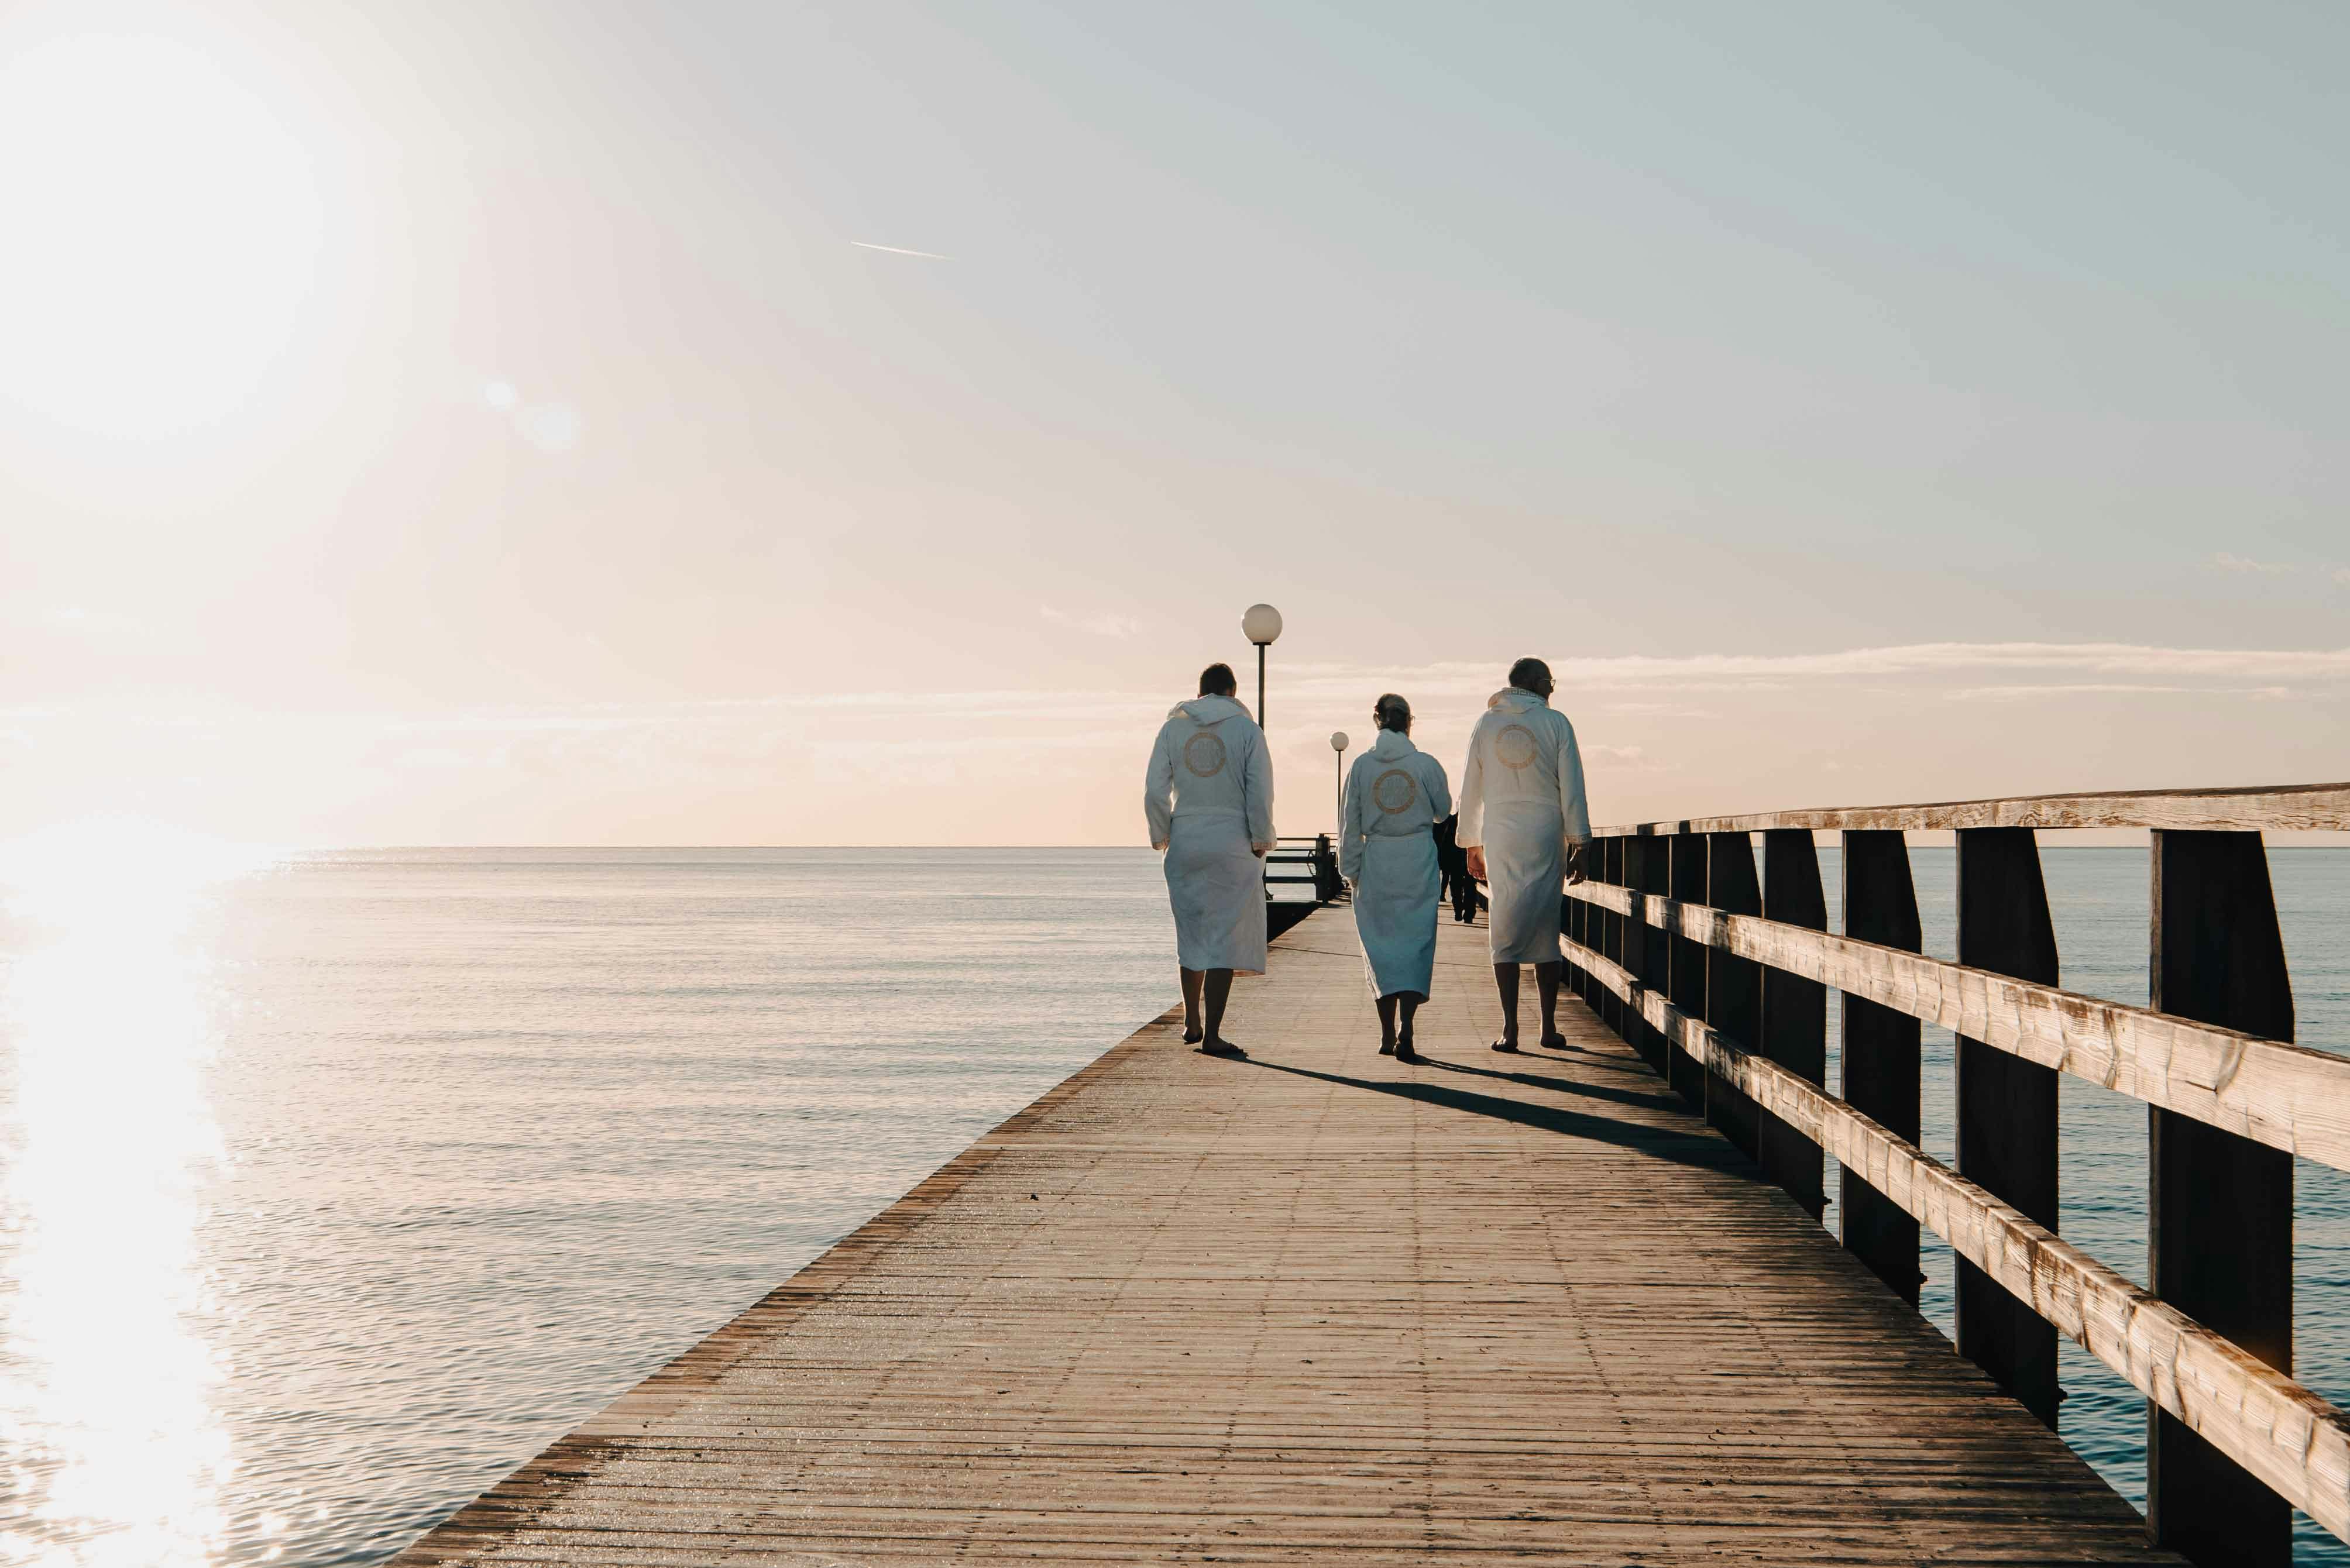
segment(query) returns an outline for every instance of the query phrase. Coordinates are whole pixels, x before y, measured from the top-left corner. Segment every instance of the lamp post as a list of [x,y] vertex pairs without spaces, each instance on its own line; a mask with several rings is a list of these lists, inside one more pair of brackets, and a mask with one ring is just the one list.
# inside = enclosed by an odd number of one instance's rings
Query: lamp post
[[1283,628],[1281,613],[1268,604],[1260,603],[1251,607],[1243,615],[1243,629],[1249,641],[1256,645],[1259,653],[1260,701],[1255,716],[1261,729],[1264,726],[1266,648],[1278,638]]
[[1332,749],[1336,755],[1335,759],[1337,786],[1337,820],[1340,836],[1344,835],[1344,773],[1343,755],[1349,743],[1349,736],[1342,731],[1333,732],[1329,738]]

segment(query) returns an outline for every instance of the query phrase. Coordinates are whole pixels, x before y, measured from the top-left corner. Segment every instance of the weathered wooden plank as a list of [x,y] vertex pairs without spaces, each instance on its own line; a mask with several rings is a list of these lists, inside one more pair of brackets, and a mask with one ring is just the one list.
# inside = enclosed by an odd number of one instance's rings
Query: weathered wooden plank
[[2350,783],[2220,788],[2085,793],[1879,806],[1816,808],[1609,826],[1598,830],[1602,835],[1748,832],[1789,828],[1825,830],[1941,830],[1989,827],[2070,828],[2163,828],[2185,830],[2350,830]]
[[[2350,1058],[2188,1019],[2116,1003],[1836,935],[1782,926],[1723,909],[1648,900],[1644,917],[1725,953],[1796,972],[2000,1049],[2259,1142],[2350,1171]],[[1585,884],[1570,895],[1607,905],[1617,890]]]
[[1877,1189],[1950,1244],[1953,1250],[2129,1382],[2157,1405],[2340,1538],[2350,1540],[2350,1415],[2057,1236],[2050,1230],[1817,1087],[1736,1044],[1594,953],[1585,959],[1597,980],[1660,1030],[1676,1048],[1703,1056],[1711,1072],[1737,1082],[1766,1111],[1804,1129],[1848,1168],[1862,1171]]
[[[2152,1290],[2272,1367],[2292,1371],[2293,1173],[2292,1155],[2157,1107],[2149,1109],[2149,1284]],[[2293,1004],[2262,841],[2259,834],[2158,831],[2151,845],[2151,974],[2153,1005],[2168,1012],[2289,1041],[2294,1033]],[[2160,1408],[2148,1406],[2148,1521],[2156,1541],[2202,1564],[2284,1565],[2292,1561],[2289,1512],[2251,1475]]]
[[[1917,1144],[1921,1137],[1921,1031],[1918,1020],[1849,992],[1842,992],[1842,1085],[1845,1101],[1907,1142]],[[1856,830],[1843,834],[1841,860],[1846,934],[1855,940],[1909,951],[1921,948],[1921,923],[1905,839],[1899,831]],[[1905,1301],[1917,1305],[1921,1283],[1917,1221],[1848,1168],[1840,1172],[1840,1206],[1844,1243]]]

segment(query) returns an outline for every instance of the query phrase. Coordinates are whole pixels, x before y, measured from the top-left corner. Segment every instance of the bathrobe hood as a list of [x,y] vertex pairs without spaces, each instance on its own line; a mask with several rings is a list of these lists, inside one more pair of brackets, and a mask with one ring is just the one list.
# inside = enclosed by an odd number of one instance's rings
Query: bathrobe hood
[[1218,695],[1201,696],[1178,704],[1166,715],[1170,720],[1183,716],[1201,725],[1216,724],[1234,716],[1248,718],[1249,714],[1244,706],[1233,699]]
[[1415,753],[1417,749],[1403,732],[1383,729],[1378,732],[1370,750],[1372,754],[1384,760],[1388,760]]
[[1512,714],[1522,714],[1533,708],[1547,706],[1546,700],[1539,695],[1523,689],[1509,687],[1495,692],[1488,701],[1489,710]]

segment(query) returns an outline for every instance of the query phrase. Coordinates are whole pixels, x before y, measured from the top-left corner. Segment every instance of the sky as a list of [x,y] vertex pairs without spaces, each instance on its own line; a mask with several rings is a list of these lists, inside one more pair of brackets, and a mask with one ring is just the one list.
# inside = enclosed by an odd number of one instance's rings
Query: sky
[[267,844],[1139,844],[1141,771],[1158,722],[1211,659],[1254,670],[1240,615],[1261,599],[1284,612],[1266,695],[1284,833],[1330,826],[1337,729],[1363,742],[1380,691],[1415,702],[1419,742],[1456,772],[1467,729],[1517,655],[1550,658],[1586,753],[1595,821],[2074,790],[2350,778],[2350,189],[2339,176],[2350,10],[2302,5],[1116,5],[681,4],[16,2],[0,10],[0,835],[107,813]]

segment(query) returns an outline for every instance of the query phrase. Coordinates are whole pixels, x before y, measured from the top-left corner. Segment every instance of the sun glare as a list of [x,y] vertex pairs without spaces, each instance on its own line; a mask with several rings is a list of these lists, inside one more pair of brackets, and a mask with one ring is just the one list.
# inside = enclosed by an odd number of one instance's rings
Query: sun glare
[[213,1560],[233,1454],[211,1407],[211,1387],[222,1372],[202,1334],[210,1288],[196,1262],[196,1235],[220,1143],[205,1098],[217,1010],[199,918],[214,888],[269,857],[145,823],[89,822],[0,846],[0,890],[9,924],[0,956],[0,1218],[14,1243],[0,1252],[5,1337],[0,1347],[0,1448],[6,1449],[5,1489],[17,1503],[0,1532],[0,1562],[68,1568],[204,1563]]
[[321,202],[308,152],[263,103],[203,52],[164,38],[84,35],[50,40],[0,60],[0,202],[8,238],[0,247],[0,396],[78,429],[117,438],[151,438],[213,424],[245,402],[293,340],[312,286],[324,234]]

